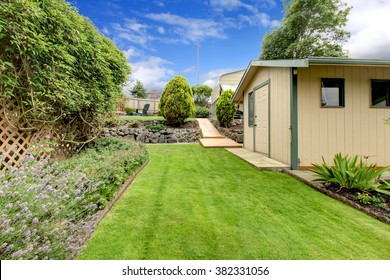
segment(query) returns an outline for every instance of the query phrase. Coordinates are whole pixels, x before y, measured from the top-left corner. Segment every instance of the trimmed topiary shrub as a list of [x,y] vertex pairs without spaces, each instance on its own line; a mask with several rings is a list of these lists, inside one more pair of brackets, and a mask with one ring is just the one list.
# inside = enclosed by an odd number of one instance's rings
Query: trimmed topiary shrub
[[195,113],[195,106],[192,94],[192,90],[186,79],[182,76],[176,76],[168,82],[163,91],[159,104],[159,109],[162,116],[167,120],[169,124],[176,126],[182,125],[185,119],[191,116]]
[[237,109],[237,105],[235,104],[231,104],[232,96],[233,98],[234,92],[231,90],[226,90],[224,91],[223,91],[216,104],[216,115],[219,122],[220,126],[225,127],[229,127],[229,126],[233,119],[236,111]]

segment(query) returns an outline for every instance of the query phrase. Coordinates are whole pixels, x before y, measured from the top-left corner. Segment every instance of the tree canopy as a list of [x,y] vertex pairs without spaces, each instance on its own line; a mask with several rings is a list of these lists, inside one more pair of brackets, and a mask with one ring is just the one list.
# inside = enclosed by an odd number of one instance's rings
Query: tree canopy
[[343,50],[343,44],[350,38],[350,33],[344,30],[347,22],[347,17],[351,8],[345,3],[340,0],[293,0],[285,3],[285,15],[279,28],[264,36],[262,43],[262,52],[259,58],[265,60],[280,59],[305,58],[310,56],[343,57],[349,56],[347,52]]
[[20,117],[30,122],[28,127],[23,127],[18,129],[36,129],[43,124],[66,127],[58,136],[60,141],[86,141],[96,134],[96,128],[100,126],[108,113],[113,111],[117,99],[122,93],[122,86],[127,80],[131,70],[123,53],[107,38],[100,34],[90,20],[80,15],[76,9],[64,0],[1,0],[0,5],[0,92],[1,105],[12,104],[20,110]]
[[210,96],[211,96],[212,90],[209,86],[205,85],[197,85],[192,88],[194,99],[196,105],[202,107],[207,107]]
[[137,98],[146,98],[147,96],[147,90],[144,86],[142,82],[140,80],[136,80],[134,85],[133,86],[130,91],[131,95]]

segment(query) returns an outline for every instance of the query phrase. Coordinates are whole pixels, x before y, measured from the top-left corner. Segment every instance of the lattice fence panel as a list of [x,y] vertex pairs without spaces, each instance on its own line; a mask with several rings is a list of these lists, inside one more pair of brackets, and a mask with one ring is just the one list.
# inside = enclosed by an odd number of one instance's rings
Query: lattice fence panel
[[3,170],[5,166],[12,166],[17,165],[18,161],[29,152],[30,142],[33,132],[25,131],[17,129],[19,128],[25,128],[28,124],[19,122],[19,112],[15,110],[13,104],[9,105],[0,105],[0,155],[2,159],[0,167],[0,170]]
[[78,145],[64,144],[59,144],[52,141],[53,137],[59,134],[62,128],[56,127],[56,128],[46,125],[37,126],[39,129],[32,130],[27,122],[22,122],[19,120],[20,114],[14,104],[8,105],[0,104],[0,172],[2,172],[5,168],[17,165],[21,158],[28,154],[31,154],[38,158],[48,156],[58,158],[64,158],[68,157],[76,152],[78,148]]

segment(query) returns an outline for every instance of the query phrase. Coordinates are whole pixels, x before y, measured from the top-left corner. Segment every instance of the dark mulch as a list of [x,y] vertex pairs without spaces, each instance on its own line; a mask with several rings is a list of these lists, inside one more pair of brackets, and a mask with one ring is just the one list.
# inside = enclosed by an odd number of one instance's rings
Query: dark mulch
[[365,209],[366,209],[366,211],[378,216],[390,219],[390,197],[385,195],[379,194],[372,194],[380,198],[382,201],[380,207],[379,205],[369,204],[365,204],[360,201],[356,198],[360,192],[351,190],[341,189],[339,187],[332,185],[326,185],[328,186],[323,186],[325,187],[330,191],[341,196],[350,201],[356,203],[361,207]]

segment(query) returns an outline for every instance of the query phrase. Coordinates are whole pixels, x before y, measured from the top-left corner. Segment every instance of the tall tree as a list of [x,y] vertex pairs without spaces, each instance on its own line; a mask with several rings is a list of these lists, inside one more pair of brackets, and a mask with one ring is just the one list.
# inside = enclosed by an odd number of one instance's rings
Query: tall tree
[[192,88],[194,99],[195,105],[198,106],[203,107],[207,107],[208,101],[211,95],[212,90],[209,86],[205,85],[197,85]]
[[144,86],[142,82],[138,80],[137,79],[131,90],[130,91],[131,95],[137,98],[146,98],[147,96],[147,90]]
[[262,52],[259,59],[278,59],[305,58],[311,56],[342,57],[348,56],[347,52],[343,50],[343,44],[350,38],[350,33],[343,29],[346,25],[348,15],[351,9],[348,5],[340,0],[292,0],[289,2],[284,2],[285,8],[285,15],[279,28],[264,36],[262,44]]

